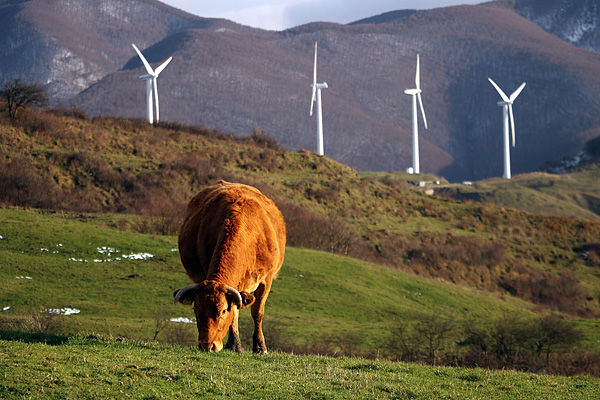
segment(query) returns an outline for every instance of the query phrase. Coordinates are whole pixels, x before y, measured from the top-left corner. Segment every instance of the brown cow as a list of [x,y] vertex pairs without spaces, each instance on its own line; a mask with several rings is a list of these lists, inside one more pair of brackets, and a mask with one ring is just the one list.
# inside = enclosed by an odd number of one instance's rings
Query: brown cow
[[265,304],[271,285],[282,265],[284,256],[286,236],[284,219],[275,204],[256,188],[242,184],[220,181],[218,184],[205,188],[190,201],[179,234],[179,248],[181,260],[188,275],[195,284],[175,291],[174,296],[175,303],[193,304],[197,322],[199,348],[206,351],[220,351],[223,347],[223,339],[229,328],[229,336],[226,347],[238,351],[242,351],[238,328],[238,311],[252,304],[251,312],[254,322],[253,349],[254,353],[266,353],[267,349],[262,330],[262,322]]

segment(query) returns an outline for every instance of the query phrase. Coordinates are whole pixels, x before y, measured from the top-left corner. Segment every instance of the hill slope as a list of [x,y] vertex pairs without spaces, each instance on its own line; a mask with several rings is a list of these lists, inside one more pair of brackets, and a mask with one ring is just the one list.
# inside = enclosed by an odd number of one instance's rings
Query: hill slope
[[0,35],[0,52],[7,61],[1,80],[18,76],[46,85],[55,100],[65,99],[93,115],[144,116],[144,84],[137,79],[143,68],[129,44],[135,40],[153,64],[173,55],[174,61],[162,74],[159,84],[163,119],[191,124],[201,123],[211,128],[248,136],[257,125],[290,149],[314,148],[315,120],[308,118],[313,42],[320,42],[319,77],[331,85],[323,94],[326,155],[361,170],[405,170],[411,161],[410,98],[402,93],[414,80],[415,57],[420,53],[425,106],[431,127],[420,134],[422,169],[453,180],[472,180],[499,175],[502,168],[501,125],[497,95],[486,79],[492,75],[507,92],[527,80],[528,86],[516,105],[518,147],[513,152],[513,169],[516,173],[533,170],[545,162],[579,151],[585,141],[600,135],[598,105],[600,56],[572,46],[519,15],[514,9],[491,4],[444,8],[418,12],[400,11],[358,21],[349,25],[314,23],[281,32],[266,32],[243,27],[227,21],[197,18],[151,0],[83,2],[34,0],[15,2],[5,0],[0,6],[4,35]]
[[[591,319],[554,319],[552,347],[548,347],[550,359],[544,359],[529,343],[533,340],[542,340],[547,328],[538,334],[534,305],[509,296],[502,296],[433,280],[344,257],[288,247],[284,265],[270,295],[264,321],[265,336],[271,349],[297,353],[348,355],[500,368],[510,367],[535,371],[553,371],[565,374],[600,374],[597,358],[599,321]],[[121,223],[118,218],[98,215],[60,214],[0,209],[1,232],[0,251],[0,340],[42,341],[62,345],[69,337],[93,333],[180,344],[194,345],[196,335],[191,308],[172,304],[172,291],[189,283],[174,248],[177,238],[126,233],[104,225]],[[252,326],[248,311],[242,311],[240,324],[243,345],[251,344]],[[583,336],[576,343],[564,341],[565,332],[554,327],[576,326]],[[474,331],[483,334],[478,343],[466,343]],[[492,339],[498,334],[512,337],[510,344]],[[481,352],[479,343],[488,343],[491,352]],[[508,352],[498,347],[508,345]]]
[[257,186],[276,201],[287,220],[289,245],[325,250],[376,262],[426,276],[468,286],[511,294],[553,309],[577,315],[596,315],[600,314],[599,279],[593,272],[600,263],[600,249],[597,244],[600,236],[600,223],[559,217],[540,216],[486,204],[465,203],[429,196],[410,188],[403,174],[361,176],[357,171],[306,151],[292,152],[281,150],[259,131],[251,139],[235,140],[207,129],[176,126],[151,127],[140,121],[101,119],[93,121],[59,112],[39,112],[32,110],[15,125],[0,122],[0,147],[5,158],[0,162],[0,202],[7,204],[89,212],[119,212],[157,217],[141,223],[123,225],[143,232],[175,233],[186,202],[204,185],[220,179],[239,181]]
[[[0,209],[1,232],[0,257],[3,267],[0,273],[0,309],[9,306],[9,310],[2,312],[2,318],[16,318],[34,315],[45,309],[75,308],[81,312],[64,321],[67,325],[66,333],[95,331],[142,339],[151,339],[157,318],[194,318],[193,309],[172,303],[172,292],[190,283],[180,262],[175,237],[162,237],[120,232],[116,229],[95,225],[102,222],[102,217],[81,218],[76,215],[46,215],[34,212]],[[534,305],[509,297],[505,299],[475,290],[423,278],[388,268],[325,253],[288,247],[284,265],[270,295],[265,320],[265,332],[273,347],[298,352],[306,351],[373,355],[379,352],[393,358],[398,349],[389,349],[388,344],[400,324],[416,320],[418,316],[433,313],[458,321],[472,319],[485,326],[505,314],[526,318],[533,315]],[[241,312],[243,344],[250,346],[252,332],[249,311]],[[191,323],[185,343],[195,344],[193,332],[195,327]],[[166,330],[160,338],[172,339]],[[129,254],[147,255],[137,260]],[[28,296],[33,290],[35,297]]]
[[540,172],[518,175],[509,181],[502,179],[489,179],[477,182],[473,186],[455,185],[439,189],[438,193],[450,196],[456,199],[467,199],[482,202],[490,202],[507,207],[515,208],[538,214],[559,215],[594,220],[600,220],[600,188],[598,184],[599,164],[593,164],[578,171],[557,175]]

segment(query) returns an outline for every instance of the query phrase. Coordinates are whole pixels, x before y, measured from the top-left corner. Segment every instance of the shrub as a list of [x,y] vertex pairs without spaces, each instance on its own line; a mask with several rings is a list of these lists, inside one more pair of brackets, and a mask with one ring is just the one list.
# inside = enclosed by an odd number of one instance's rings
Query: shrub
[[513,368],[535,372],[541,372],[566,374],[581,373],[598,373],[600,365],[600,353],[573,351],[574,346],[580,342],[582,335],[572,322],[554,314],[550,314],[529,319],[516,319],[512,316],[505,316],[495,321],[491,327],[478,326],[474,321],[465,321],[462,330],[462,338],[456,342],[461,347],[466,347],[470,350],[460,358],[460,364],[471,367],[500,368]]
[[277,150],[281,150],[281,148],[275,139],[268,135],[260,128],[256,127],[250,136],[250,140],[259,147],[272,149]]
[[39,208],[59,208],[61,203],[62,196],[55,184],[47,175],[37,170],[30,161],[24,158],[18,158],[7,162],[0,162],[0,201],[8,204],[22,206],[27,206]]

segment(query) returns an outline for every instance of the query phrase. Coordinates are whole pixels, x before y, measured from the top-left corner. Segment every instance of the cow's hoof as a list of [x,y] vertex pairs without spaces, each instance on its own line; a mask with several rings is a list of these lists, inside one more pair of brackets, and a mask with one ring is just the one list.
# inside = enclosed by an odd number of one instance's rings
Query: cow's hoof
[[267,354],[267,349],[266,344],[262,343],[254,343],[253,346],[253,352],[256,354]]
[[232,339],[230,338],[224,348],[228,350],[234,351],[240,353],[244,352],[242,347],[241,342],[238,337],[237,339]]

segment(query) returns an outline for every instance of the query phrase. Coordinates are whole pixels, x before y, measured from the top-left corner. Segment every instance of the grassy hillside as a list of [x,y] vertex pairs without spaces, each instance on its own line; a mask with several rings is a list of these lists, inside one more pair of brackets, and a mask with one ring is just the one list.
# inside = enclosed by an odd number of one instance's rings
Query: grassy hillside
[[[172,291],[190,283],[176,253],[176,238],[171,236],[156,236],[121,232],[110,228],[95,225],[93,221],[79,221],[77,216],[58,215],[6,209],[0,211],[3,238],[0,242],[0,308],[11,307],[2,313],[2,317],[28,317],[46,309],[77,308],[81,314],[56,319],[68,324],[67,329],[94,331],[143,339],[152,338],[156,320],[162,318],[193,317],[192,308],[172,304]],[[332,348],[322,348],[335,353],[335,343],[340,341],[339,352],[349,337],[360,338],[356,352],[363,353],[380,347],[389,340],[393,329],[404,320],[414,320],[419,314],[432,312],[456,319],[472,318],[489,321],[505,314],[532,316],[534,305],[509,297],[503,298],[475,290],[427,279],[384,267],[316,251],[288,248],[284,265],[269,298],[266,320],[267,332],[276,327],[277,340],[297,351],[310,347],[316,336],[326,337]],[[149,253],[153,256],[144,260],[125,259],[124,255]],[[249,312],[244,312],[244,319],[249,323]]]
[[598,178],[600,171],[600,163],[594,163],[577,170],[558,175],[540,172],[517,175],[510,180],[498,179],[488,179],[477,182],[473,186],[457,185],[452,185],[439,191],[456,199],[468,199],[483,202],[490,202],[501,206],[514,208],[537,214],[554,215],[600,221],[600,184]]
[[425,399],[589,399],[600,397],[600,384],[595,377],[572,377],[538,376],[508,371],[491,371],[475,369],[432,367],[382,361],[369,361],[357,358],[331,358],[273,353],[258,357],[247,354],[242,355],[224,352],[214,354],[200,353],[195,349],[90,337],[77,337],[52,345],[33,342],[19,342],[0,340],[0,395],[3,399],[40,398],[72,398],[76,399],[119,398],[129,397],[143,399],[173,398],[234,399],[275,399],[322,398],[333,399],[364,398]]
[[[577,342],[557,342],[547,349],[552,359],[544,359],[532,346],[533,336],[521,336],[536,319],[536,306],[510,296],[504,296],[426,278],[357,260],[316,251],[289,247],[283,267],[270,295],[264,322],[268,345],[273,349],[296,353],[348,355],[470,365],[509,366],[536,370],[551,368],[562,373],[600,373],[594,352],[600,347],[599,322],[594,319],[560,319],[558,323],[575,327],[581,336]],[[190,345],[195,345],[195,324],[171,321],[180,318],[193,319],[192,308],[172,304],[172,291],[189,283],[175,251],[176,237],[122,232],[105,226],[110,217],[0,209],[0,311],[0,339],[37,339],[50,342],[79,333],[89,333]],[[467,342],[475,332],[489,336],[490,353],[483,355]],[[251,323],[248,311],[240,313],[242,341],[247,349],[251,341]],[[499,333],[511,337],[510,352],[506,353],[493,337]],[[48,311],[67,308],[80,311],[72,315],[57,315]]]
[[90,120],[77,109],[69,112],[29,110],[15,124],[0,118],[0,204],[83,212],[120,213],[121,217],[106,222],[123,230],[159,234],[175,234],[187,200],[204,185],[222,179],[253,184],[274,199],[283,212],[288,226],[288,241],[291,246],[323,250],[374,262],[420,275],[477,289],[513,295],[540,305],[546,310],[556,310],[579,316],[600,316],[600,278],[595,272],[600,265],[600,221],[536,215],[492,205],[457,201],[425,194],[412,188],[404,174],[360,174],[353,169],[307,151],[291,152],[281,149],[258,129],[251,138],[242,140],[202,128],[173,125],[150,126],[142,121],[106,118]]

